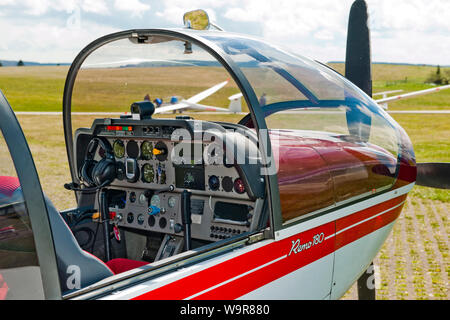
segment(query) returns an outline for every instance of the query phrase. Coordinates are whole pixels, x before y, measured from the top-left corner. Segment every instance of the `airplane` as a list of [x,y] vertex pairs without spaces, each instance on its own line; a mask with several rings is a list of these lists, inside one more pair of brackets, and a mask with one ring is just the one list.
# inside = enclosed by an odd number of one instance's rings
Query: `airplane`
[[[103,299],[161,300],[296,299],[340,299],[356,281],[361,299],[373,299],[370,265],[390,233],[414,184],[449,189],[449,164],[416,163],[413,147],[407,134],[371,97],[370,41],[365,0],[356,0],[352,6],[349,22],[345,78],[327,66],[254,37],[211,29],[206,12],[198,10],[184,14],[185,28],[127,30],[107,35],[92,42],[77,55],[68,72],[63,94],[63,123],[68,160],[72,181],[64,186],[75,193],[77,207],[60,212],[44,194],[25,136],[5,96],[0,94],[1,157],[10,156],[12,161],[2,161],[0,183],[2,194],[22,194],[22,203],[17,222],[31,226],[28,241],[22,243],[21,260],[7,259],[17,254],[13,247],[3,246],[0,252],[0,297],[7,299],[49,299],[68,300]],[[178,63],[184,60],[195,61],[205,78],[211,70],[210,82],[217,80],[216,69],[226,71],[240,92],[228,99],[240,107],[241,96],[250,111],[234,123],[235,115],[223,116],[220,121],[196,120],[186,115],[158,118],[151,117],[159,110],[149,101],[130,102],[130,113],[114,118],[72,118],[72,107],[78,106],[77,94],[85,96],[87,91],[79,91],[87,74],[82,66],[91,58],[120,59],[124,53],[132,55],[152,53]],[[94,79],[88,79],[89,99],[95,109],[96,97],[112,97],[109,106],[113,108],[124,103],[122,80],[113,75],[139,73],[141,77],[152,75],[151,68],[97,68]],[[95,80],[108,79],[109,93],[96,92]],[[193,80],[187,69],[167,69],[167,73]],[[186,108],[196,106],[197,98],[180,102]],[[16,170],[17,178],[7,176],[8,166]],[[267,102],[260,106],[258,98],[265,92]],[[14,212],[16,207],[13,203],[8,210]],[[128,85],[129,91],[140,87]]]
[[441,91],[450,88],[450,85],[447,85],[443,86],[433,88],[418,91],[410,92],[405,94],[388,97],[387,95],[391,93],[400,92],[404,90],[397,90],[385,92],[381,92],[373,95],[383,95],[382,99],[375,100],[377,104],[379,104],[384,110],[388,110],[388,102],[397,101],[403,99],[405,99],[428,94]]
[[228,82],[228,80],[220,83],[187,99],[186,100],[182,100],[178,103],[166,105],[162,105],[154,110],[154,114],[163,113],[174,111],[178,111],[191,109],[203,111],[215,111],[230,112],[229,109],[211,106],[206,106],[197,103],[213,94],[225,86]]

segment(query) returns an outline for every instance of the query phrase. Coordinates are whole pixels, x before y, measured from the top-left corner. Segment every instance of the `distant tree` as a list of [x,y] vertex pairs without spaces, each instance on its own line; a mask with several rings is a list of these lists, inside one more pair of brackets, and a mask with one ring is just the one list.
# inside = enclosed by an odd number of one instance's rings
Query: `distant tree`
[[437,85],[444,85],[449,84],[450,79],[449,74],[450,76],[450,72],[448,71],[446,72],[446,76],[443,76],[441,72],[441,68],[439,64],[435,73],[432,73],[426,81],[428,83],[433,83]]
[[17,64],[17,66],[24,66],[24,62],[21,60],[19,60]]

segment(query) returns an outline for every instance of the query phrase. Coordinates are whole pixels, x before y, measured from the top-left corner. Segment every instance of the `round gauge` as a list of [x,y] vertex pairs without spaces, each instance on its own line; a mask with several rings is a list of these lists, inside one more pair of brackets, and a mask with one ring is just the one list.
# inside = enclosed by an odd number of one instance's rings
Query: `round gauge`
[[222,180],[222,187],[224,191],[228,192],[232,191],[234,185],[233,182],[232,178],[228,176],[225,176]]
[[128,157],[133,158],[137,158],[139,154],[139,147],[136,141],[132,140],[129,140],[127,144],[126,149]]
[[148,224],[151,228],[152,227],[154,226],[156,221],[154,216],[152,214],[151,216],[149,216],[148,220]]
[[149,183],[153,183],[155,174],[153,166],[151,164],[147,163],[148,164],[144,164],[142,168],[142,180],[145,182]]
[[143,159],[147,160],[151,160],[153,156],[153,146],[152,142],[146,141],[144,141],[141,145],[141,155]]
[[141,193],[139,197],[139,203],[141,204],[145,204],[147,200],[147,198],[144,193]]
[[136,200],[136,194],[135,192],[131,192],[129,198],[131,203],[134,203]]
[[170,196],[168,199],[168,205],[170,208],[174,208],[176,204],[176,198],[174,196]]
[[144,223],[145,219],[143,214],[139,214],[141,215],[138,215],[137,220],[138,224],[141,225]]
[[123,158],[125,153],[125,147],[123,141],[119,140],[115,140],[113,144],[113,152],[115,157],[118,158]]
[[168,153],[168,149],[165,143],[161,141],[159,141],[159,142],[155,144],[153,152],[158,160],[160,161],[164,161],[167,159]]
[[159,225],[161,229],[164,229],[165,228],[167,224],[167,220],[163,217],[159,220]]
[[133,213],[129,212],[131,213],[128,213],[127,217],[127,221],[130,225],[134,220],[134,217]]
[[209,188],[213,191],[217,191],[219,189],[220,185],[220,181],[218,177],[214,175],[213,175],[209,177],[208,182]]
[[234,181],[234,190],[239,194],[243,194],[245,191],[245,186],[242,179],[238,178]]
[[161,201],[159,195],[153,195],[151,199],[150,205],[155,207],[160,208],[160,205]]

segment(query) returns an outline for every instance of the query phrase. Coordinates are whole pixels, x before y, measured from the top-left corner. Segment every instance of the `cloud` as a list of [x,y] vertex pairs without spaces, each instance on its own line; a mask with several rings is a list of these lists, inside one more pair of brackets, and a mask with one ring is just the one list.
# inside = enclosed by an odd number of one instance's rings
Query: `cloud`
[[[297,53],[315,58],[322,61],[341,60],[345,59],[345,49],[349,8],[354,0],[279,0],[275,1],[243,0],[214,1],[208,0],[168,0],[162,1],[148,0],[24,0],[20,2],[12,0],[0,0],[1,29],[2,48],[9,47],[9,52],[1,51],[0,56],[22,54],[22,49],[14,53],[18,42],[30,44],[24,49],[31,54],[32,49],[30,35],[35,35],[35,26],[39,25],[42,32],[39,36],[40,42],[32,44],[37,46],[36,56],[42,57],[42,49],[52,53],[61,52],[61,60],[66,61],[71,58],[63,55],[71,51],[72,43],[62,40],[57,43],[51,39],[53,34],[58,31],[71,39],[77,38],[79,44],[91,41],[94,35],[103,35],[111,30],[146,27],[181,27],[183,13],[203,7],[208,13],[211,20],[227,30],[263,37],[267,40]],[[372,41],[373,61],[426,63],[446,65],[450,64],[450,13],[447,0],[366,0],[368,3]],[[20,31],[21,38],[12,37],[8,34],[16,34]],[[75,32],[77,29],[80,34],[69,36],[68,32]],[[39,43],[48,44],[48,48],[44,49]]]
[[89,43],[99,37],[112,32],[118,31],[117,29],[95,23],[96,22],[81,20],[80,24],[72,24],[41,22],[21,20],[19,26],[11,27],[11,22],[2,18],[0,21],[0,30],[9,30],[0,34],[5,51],[0,52],[2,60],[16,60],[20,59],[29,61],[48,62],[72,62],[76,55]]
[[[330,0],[300,0],[294,1],[280,0],[276,2],[270,2],[254,0],[242,0],[234,5],[226,7],[222,16],[236,23],[252,23],[258,25],[261,31],[261,36],[269,41],[285,46],[298,53],[310,56],[323,61],[340,60],[345,59],[345,51],[348,17],[353,0],[344,0],[340,1]],[[373,61],[392,61],[418,63],[450,64],[449,55],[444,53],[450,52],[450,11],[448,5],[448,0],[366,0],[369,8],[369,24],[371,28]]]
[[126,11],[131,13],[132,17],[142,17],[143,13],[149,10],[150,10],[151,6],[147,4],[145,4],[138,0],[115,0],[114,4],[114,8],[120,11]]
[[99,0],[86,0],[82,2],[81,6],[82,10],[89,13],[93,13],[105,15],[111,13],[105,1]]

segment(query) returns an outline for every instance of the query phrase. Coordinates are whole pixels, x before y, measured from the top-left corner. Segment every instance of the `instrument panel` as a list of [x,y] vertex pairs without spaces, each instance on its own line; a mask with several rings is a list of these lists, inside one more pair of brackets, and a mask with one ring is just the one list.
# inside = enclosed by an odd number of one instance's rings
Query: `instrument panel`
[[[111,147],[109,152],[113,154],[116,168],[116,177],[107,188],[109,213],[119,227],[183,236],[183,228],[181,213],[181,193],[185,190],[190,191],[191,226],[192,238],[204,240],[215,241],[228,238],[250,230],[256,213],[261,210],[262,199],[255,196],[249,186],[248,180],[250,175],[260,184],[262,180],[247,172],[244,176],[242,170],[238,165],[228,164],[223,152],[214,139],[186,141],[173,139],[173,134],[177,126],[159,126],[143,125],[139,122],[129,122],[135,125],[109,125],[116,119],[96,119],[91,129],[77,129],[75,146],[78,167],[82,167],[85,145],[92,139],[93,133],[106,140]],[[99,148],[93,159],[99,162],[104,156],[105,152]],[[156,120],[164,124],[171,121],[167,120]]]
[[[180,194],[168,192],[150,195],[147,191],[138,189],[125,191],[111,188],[110,192],[115,192],[120,199],[111,199],[109,211],[115,217],[118,226],[146,231],[151,231],[175,235],[183,235],[183,229],[181,217]],[[210,197],[192,195],[191,202],[192,236],[197,239],[216,241],[234,236],[249,230],[255,209],[255,203],[250,201],[240,201],[225,199],[214,199]]]
[[[141,140],[116,138],[107,140],[112,145],[117,167],[117,178],[111,185],[116,186],[162,189],[171,185],[175,186],[176,190],[188,189],[199,194],[204,194],[242,199],[248,199],[243,181],[234,166],[218,165],[213,164],[209,165],[201,159],[192,159],[179,155],[178,165],[174,163],[173,150],[183,150],[182,146],[177,148],[175,142],[160,140]],[[192,145],[199,144],[198,148],[202,148],[201,155],[208,154],[203,150],[208,149],[209,144],[193,143]]]

